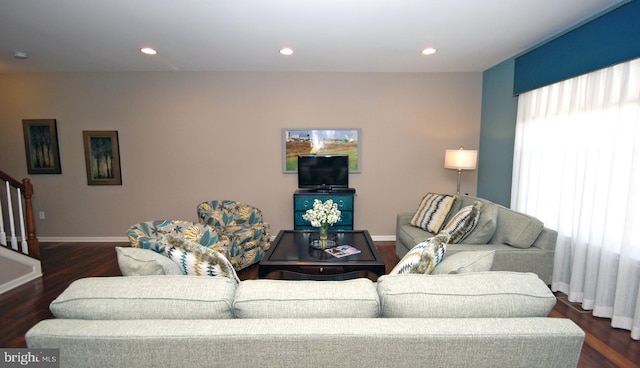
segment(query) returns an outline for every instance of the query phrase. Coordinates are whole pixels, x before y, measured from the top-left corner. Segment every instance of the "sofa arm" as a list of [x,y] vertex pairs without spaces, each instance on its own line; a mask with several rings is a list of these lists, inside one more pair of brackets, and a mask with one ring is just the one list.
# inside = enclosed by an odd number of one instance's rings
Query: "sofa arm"
[[541,232],[532,245],[532,247],[548,250],[554,251],[555,249],[557,237],[557,231],[544,227]]
[[407,225],[409,224],[412,217],[413,217],[414,213],[399,213],[397,216],[397,228],[401,227],[399,226]]
[[[407,229],[414,228],[409,224],[413,214],[411,213],[400,213],[397,215],[396,236],[396,256],[400,259],[416,244],[414,236],[417,234],[410,234]],[[418,230],[418,227],[413,229]],[[428,234],[425,231],[424,234]]]

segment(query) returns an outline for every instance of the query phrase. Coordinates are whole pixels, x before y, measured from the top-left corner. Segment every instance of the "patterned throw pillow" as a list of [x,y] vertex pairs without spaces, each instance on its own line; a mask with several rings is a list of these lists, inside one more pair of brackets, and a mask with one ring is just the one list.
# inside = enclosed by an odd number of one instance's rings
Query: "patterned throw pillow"
[[123,276],[161,275],[181,275],[183,274],[178,266],[164,255],[152,250],[130,247],[116,247],[116,251],[118,264]]
[[445,220],[453,205],[457,196],[429,193],[424,196],[416,212],[412,218],[409,224],[423,229],[434,234],[438,233],[443,225]]
[[226,277],[234,280],[239,283],[239,279],[230,262],[219,252],[184,239],[171,236],[167,236],[164,240],[169,244],[163,248],[164,254],[176,263],[180,268],[184,274],[189,275],[203,276]]
[[391,275],[412,273],[423,274],[430,274],[433,270],[442,260],[446,251],[446,245],[449,241],[450,236],[447,232],[442,232],[437,235],[428,239],[412,248],[398,263],[389,274]]
[[480,210],[482,206],[481,202],[477,201],[474,204],[464,207],[458,211],[444,227],[443,230],[449,233],[451,236],[449,243],[453,244],[460,243],[474,230],[477,225],[480,214]]

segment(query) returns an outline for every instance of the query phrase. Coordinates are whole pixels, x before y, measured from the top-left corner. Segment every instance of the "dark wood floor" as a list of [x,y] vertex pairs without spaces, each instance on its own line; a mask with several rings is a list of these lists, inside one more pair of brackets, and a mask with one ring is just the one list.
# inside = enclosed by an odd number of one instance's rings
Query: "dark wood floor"
[[[0,295],[0,347],[11,348],[25,347],[24,335],[28,329],[43,319],[53,318],[48,308],[51,301],[58,295],[73,281],[82,277],[99,276],[112,276],[121,275],[117,265],[115,246],[128,246],[128,243],[43,243],[41,247],[42,257],[43,277]],[[563,299],[563,294],[557,294],[559,300],[550,315],[559,318],[570,318],[587,333],[578,367],[640,367],[640,342],[630,339],[629,331],[610,328],[610,320],[596,318]],[[388,271],[398,262],[393,242],[375,242],[383,256]],[[244,280],[257,278],[257,265],[239,272],[239,277]]]

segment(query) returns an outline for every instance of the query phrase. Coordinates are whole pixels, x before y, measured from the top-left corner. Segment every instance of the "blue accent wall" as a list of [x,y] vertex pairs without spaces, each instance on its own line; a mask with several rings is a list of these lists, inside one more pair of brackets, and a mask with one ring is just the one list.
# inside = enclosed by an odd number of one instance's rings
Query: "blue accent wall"
[[507,60],[483,72],[481,127],[479,149],[477,195],[507,207],[510,206],[513,160],[513,152],[517,114],[517,97],[514,97],[514,90],[524,91],[537,88],[640,56],[640,1],[632,1],[593,18],[588,22],[536,48]]
[[515,124],[517,116],[517,98],[513,96],[514,59],[510,59],[487,70],[483,74],[482,107],[478,167],[478,180],[477,195],[506,207],[510,206],[512,168],[513,164],[513,151],[515,135]]

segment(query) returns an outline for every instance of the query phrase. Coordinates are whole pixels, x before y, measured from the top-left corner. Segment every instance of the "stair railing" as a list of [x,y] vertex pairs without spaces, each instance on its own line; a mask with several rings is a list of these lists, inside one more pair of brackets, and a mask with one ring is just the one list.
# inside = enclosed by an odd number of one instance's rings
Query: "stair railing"
[[[28,178],[23,179],[22,183],[0,170],[0,178],[4,183],[5,190],[4,195],[0,195],[0,245],[10,248],[33,258],[40,259],[40,254],[39,241],[35,233],[35,224],[32,204],[33,186]],[[15,225],[16,209],[21,241],[19,246]],[[3,214],[7,215],[8,219],[3,219]],[[9,234],[6,233],[7,225],[8,225]],[[14,208],[14,204],[17,204],[17,208]],[[22,201],[24,197],[24,207]]]

